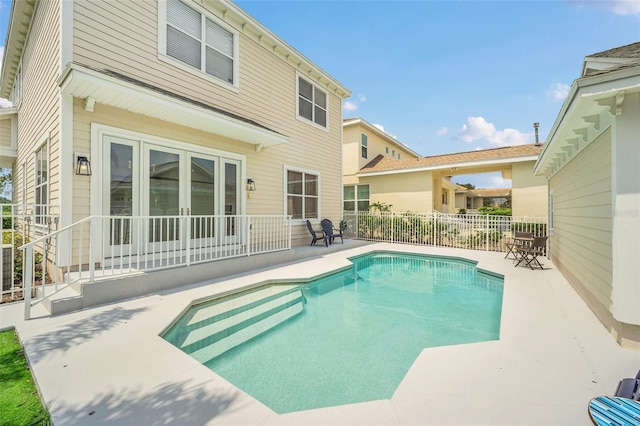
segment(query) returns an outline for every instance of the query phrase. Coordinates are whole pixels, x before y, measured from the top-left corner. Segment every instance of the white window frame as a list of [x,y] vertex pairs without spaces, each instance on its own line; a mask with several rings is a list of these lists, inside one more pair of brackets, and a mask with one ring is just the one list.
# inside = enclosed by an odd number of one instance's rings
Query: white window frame
[[193,3],[183,3],[200,14],[202,21],[202,30],[204,33],[206,18],[233,34],[233,84],[207,73],[204,69],[204,65],[206,62],[206,43],[200,39],[201,45],[201,65],[200,69],[196,68],[173,57],[168,55],[166,51],[167,47],[167,0],[162,0],[158,2],[158,59],[213,83],[231,90],[238,92],[240,87],[239,78],[239,32],[228,24],[198,5]]
[[[37,229],[41,229],[48,225],[42,220],[49,215],[48,207],[50,204],[50,180],[51,176],[50,172],[51,168],[50,157],[50,141],[48,137],[44,136],[39,141],[33,155],[34,155],[34,210],[33,212],[35,216],[34,220]],[[38,181],[38,176],[41,172],[39,165],[40,164],[39,155],[42,151],[46,147],[46,158],[43,159],[47,167],[46,174],[46,182]],[[38,203],[37,193],[43,193],[43,188],[46,195],[46,203]]]
[[[288,211],[288,199],[289,195],[288,188],[288,172],[295,172],[303,174],[303,182],[305,174],[317,176],[317,195],[315,196],[304,194],[305,188],[304,182],[302,185],[302,218],[294,218],[295,221],[304,221],[309,220],[318,222],[321,217],[321,175],[319,171],[285,165],[283,173],[284,189],[283,187],[284,197],[284,209],[285,215],[289,215],[293,216],[293,214]],[[317,200],[317,217],[311,217],[307,218],[305,215],[305,198],[315,197]],[[297,196],[300,194],[290,194]]]
[[365,133],[361,133],[360,154],[361,158],[366,159],[368,159],[368,137]]
[[550,189],[549,191],[548,210],[549,208],[548,215],[548,226],[549,232],[553,231],[554,229],[554,193],[553,189]]
[[[344,201],[354,202],[354,210],[349,210],[354,212],[365,211],[369,211],[371,203],[371,193],[370,184],[359,184],[343,185],[343,211],[344,209]],[[366,200],[364,199],[358,199],[358,186],[367,186],[369,189],[369,197],[365,199],[368,201],[368,206],[367,210],[359,210],[358,206],[358,202]],[[344,187],[354,187],[354,200],[344,200]]]
[[[329,131],[329,119],[330,115],[329,106],[330,100],[328,92],[308,78],[297,72],[296,73],[296,78],[295,85],[296,91],[295,95],[296,101],[296,117],[297,119],[327,132]],[[300,101],[300,91],[299,84],[301,78],[314,87],[314,94],[316,89],[324,93],[326,97],[326,108],[324,109],[326,114],[326,126],[319,124],[315,121],[315,110],[316,104],[314,99],[312,102],[312,119],[310,120],[306,117],[299,115]]]
[[12,103],[12,107],[17,107],[21,104],[22,96],[22,62],[20,62],[17,69],[14,79],[14,83],[12,89],[10,93],[9,99]]

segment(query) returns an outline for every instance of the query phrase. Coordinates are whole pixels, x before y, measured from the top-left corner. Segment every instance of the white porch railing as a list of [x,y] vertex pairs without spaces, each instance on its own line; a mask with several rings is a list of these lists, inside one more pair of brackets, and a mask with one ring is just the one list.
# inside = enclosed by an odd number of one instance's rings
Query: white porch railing
[[382,213],[360,212],[344,212],[344,219],[347,225],[345,236],[356,239],[385,242],[440,246],[489,251],[506,251],[505,241],[515,231],[531,232],[536,236],[547,235],[546,218],[538,218],[484,215],[455,215],[436,212],[430,213],[400,213],[388,212]]
[[[127,275],[230,258],[291,249],[291,217],[260,215],[255,216],[235,215],[214,216],[92,216],[19,247],[24,259],[23,281],[25,300],[25,318],[29,318],[31,306],[45,297],[49,297],[76,282],[92,282],[108,277]],[[43,253],[45,258],[50,259],[46,274],[40,273],[38,265],[42,263]]]

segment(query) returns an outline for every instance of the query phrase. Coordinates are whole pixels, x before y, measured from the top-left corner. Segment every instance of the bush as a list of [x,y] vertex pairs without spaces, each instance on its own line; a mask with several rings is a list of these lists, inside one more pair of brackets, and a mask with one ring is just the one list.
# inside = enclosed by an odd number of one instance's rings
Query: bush
[[496,207],[479,207],[478,210],[479,213],[488,215],[507,216],[512,216],[512,211],[510,208]]

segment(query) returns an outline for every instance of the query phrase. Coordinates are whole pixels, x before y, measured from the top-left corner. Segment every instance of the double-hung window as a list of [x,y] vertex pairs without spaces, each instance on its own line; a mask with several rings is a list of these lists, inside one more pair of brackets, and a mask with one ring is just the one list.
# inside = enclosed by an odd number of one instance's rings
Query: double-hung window
[[237,62],[236,44],[237,42],[235,34],[186,4],[179,0],[168,0],[166,4],[166,17],[165,22],[166,36],[163,53],[170,57],[232,85],[236,83],[235,79]]
[[48,153],[48,142],[45,142],[35,153],[35,220],[36,224],[43,225],[47,224],[48,194],[49,158]]
[[366,156],[368,155],[367,150],[368,139],[367,135],[363,133],[362,135],[361,133],[361,157],[365,159],[369,158]]
[[319,218],[319,174],[311,172],[295,170],[286,170],[286,183],[287,215],[291,215],[295,219],[315,219]]
[[368,211],[370,202],[370,189],[368,184],[361,184],[359,185],[346,185],[343,189],[343,211]]
[[298,79],[298,116],[310,121],[322,127],[327,128],[327,93],[322,90],[312,83],[299,76]]

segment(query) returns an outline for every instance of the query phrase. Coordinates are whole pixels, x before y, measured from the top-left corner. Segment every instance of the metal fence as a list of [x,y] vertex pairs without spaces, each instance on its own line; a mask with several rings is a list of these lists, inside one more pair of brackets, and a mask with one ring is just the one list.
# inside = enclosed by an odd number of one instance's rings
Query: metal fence
[[[48,205],[0,204],[0,210],[2,214],[2,219],[0,223],[0,234],[2,238],[2,249],[0,253],[0,275],[2,279],[0,287],[0,303],[4,303],[23,299],[23,252],[17,248],[29,242],[56,231],[59,223],[58,207]],[[54,253],[52,249],[40,246],[39,254],[34,258],[34,274],[40,278],[47,275],[48,258]]]
[[542,236],[547,235],[547,227],[546,218],[536,218],[528,217],[516,218],[509,216],[479,215],[454,215],[435,212],[431,213],[405,213],[385,212],[381,213],[363,212],[344,212],[344,220],[346,225],[345,236],[349,238],[372,241],[450,247],[489,251],[506,251],[506,243],[514,231],[532,232],[535,236]]

